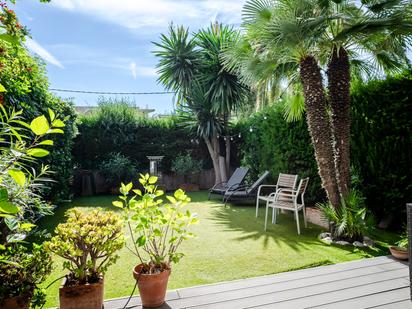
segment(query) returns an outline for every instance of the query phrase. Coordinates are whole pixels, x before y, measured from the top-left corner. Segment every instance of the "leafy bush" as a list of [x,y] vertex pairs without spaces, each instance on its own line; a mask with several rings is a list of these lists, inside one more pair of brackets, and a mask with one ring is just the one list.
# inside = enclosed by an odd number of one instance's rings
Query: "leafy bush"
[[95,209],[89,212],[83,212],[78,209],[73,209],[66,212],[67,221],[58,225],[55,231],[56,235],[50,241],[45,244],[47,249],[57,255],[65,259],[62,267],[70,272],[68,278],[68,285],[91,283],[98,282],[109,266],[116,262],[119,256],[115,253],[122,248],[124,244],[123,225],[120,217],[113,212],[106,212],[101,209]]
[[50,213],[50,207],[38,194],[39,190],[46,179],[50,167],[42,165],[38,173],[35,169],[31,169],[39,159],[47,156],[50,152],[46,148],[53,145],[53,141],[45,138],[55,133],[64,133],[61,129],[64,125],[63,121],[57,118],[54,112],[49,109],[49,121],[44,115],[37,117],[29,124],[23,121],[21,110],[17,112],[13,110],[9,113],[0,105],[0,140],[4,145],[0,150],[0,245],[4,247],[9,243],[23,240],[28,232],[33,226],[33,221],[40,215]]
[[143,271],[147,273],[156,273],[170,268],[170,264],[179,262],[184,254],[178,251],[181,243],[189,238],[195,236],[190,231],[190,226],[198,222],[197,216],[188,210],[184,211],[183,207],[191,200],[181,189],[175,191],[174,196],[166,196],[169,202],[166,205],[161,198],[165,193],[156,187],[157,177],[147,175],[141,175],[139,182],[144,187],[144,192],[138,189],[133,191],[134,195],[130,198],[130,194],[133,187],[133,183],[126,184],[121,185],[120,190],[121,194],[120,201],[114,201],[113,205],[123,209],[131,235],[135,248],[135,254],[143,266]]
[[45,302],[45,291],[39,288],[39,285],[46,280],[52,269],[52,260],[50,254],[40,245],[33,244],[29,249],[21,245],[9,247],[5,250],[4,256],[8,263],[0,262],[0,306],[3,299],[19,296],[23,296],[31,299],[34,306],[42,306]]
[[133,177],[136,173],[136,169],[135,169],[133,164],[130,159],[119,153],[111,153],[106,160],[101,163],[99,167],[99,170],[105,178],[106,182],[113,187],[119,186],[121,182],[127,182],[131,181]]
[[329,203],[318,204],[318,207],[321,211],[324,219],[332,225],[332,237],[335,239],[340,239],[354,241],[356,240],[363,241],[363,236],[370,230],[373,225],[373,221],[367,215],[367,210],[364,204],[364,199],[359,191],[352,190],[346,200],[342,199],[340,208],[336,209]]
[[160,119],[143,118],[129,102],[123,99],[118,101],[108,100],[100,100],[98,109],[87,115],[80,116],[78,127],[80,132],[76,139],[73,152],[74,158],[78,166],[85,169],[98,169],[100,163],[111,153],[119,152],[130,159],[139,171],[147,171],[149,167],[148,155],[161,155],[166,157],[162,160],[161,171],[166,172],[170,171],[172,160],[184,150],[190,151],[193,156],[200,159],[208,155],[204,145],[199,145],[195,140],[191,138],[188,132],[180,126],[178,118],[174,116]]
[[[0,93],[0,104],[19,110],[23,110],[23,117],[29,122],[40,115],[47,114],[49,108],[65,120],[66,127],[62,128],[65,134],[58,138],[51,138],[55,146],[48,157],[42,159],[44,164],[48,164],[55,173],[54,175],[55,181],[41,194],[49,199],[55,200],[68,197],[73,167],[71,151],[76,130],[75,122],[76,116],[72,103],[63,100],[51,94],[48,90],[49,85],[44,64],[40,58],[34,57],[31,54],[23,45],[12,45],[5,41],[0,40],[0,82],[7,91]],[[17,18],[13,12],[2,5],[0,13],[1,18],[0,21],[5,27],[8,33],[13,35],[24,41],[28,33],[27,29],[18,24]]]
[[187,155],[180,155],[175,158],[172,162],[171,171],[172,171],[178,174],[185,175],[193,173],[200,172],[202,168],[202,161],[194,159],[190,154],[185,154]]
[[361,189],[366,198],[366,204],[379,220],[390,217],[398,230],[406,219],[405,206],[412,195],[412,182],[410,181],[412,162],[412,106],[411,102],[412,94],[412,72],[407,72],[393,77],[389,77],[385,80],[373,81],[365,85],[359,85],[352,90],[352,162],[362,178]]

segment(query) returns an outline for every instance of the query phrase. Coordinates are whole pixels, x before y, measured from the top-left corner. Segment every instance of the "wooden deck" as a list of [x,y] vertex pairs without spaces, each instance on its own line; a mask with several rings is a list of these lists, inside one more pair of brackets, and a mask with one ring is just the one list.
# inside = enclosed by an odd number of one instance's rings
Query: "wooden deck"
[[[409,299],[409,273],[407,264],[395,260],[390,257],[378,257],[368,259],[283,273],[222,283],[180,289],[167,292],[167,302],[161,308],[217,308],[221,309],[240,308],[290,308],[348,308],[352,309],[361,308],[412,308],[412,303]],[[109,300],[105,302],[105,309],[114,309],[123,308],[128,297]],[[139,297],[133,297],[127,308],[141,308]]]

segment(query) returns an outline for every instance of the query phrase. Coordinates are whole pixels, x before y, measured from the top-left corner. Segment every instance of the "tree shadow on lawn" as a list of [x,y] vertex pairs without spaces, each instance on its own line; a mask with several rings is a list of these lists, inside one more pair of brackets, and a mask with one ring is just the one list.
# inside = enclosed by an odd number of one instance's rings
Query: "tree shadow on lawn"
[[324,229],[316,225],[309,223],[307,228],[304,227],[303,217],[301,213],[299,218],[301,231],[301,235],[298,235],[295,221],[292,213],[278,214],[277,224],[271,224],[271,218],[272,212],[270,211],[268,215],[268,227],[266,233],[264,230],[265,207],[260,206],[259,211],[258,219],[255,215],[255,205],[242,203],[243,204],[229,204],[226,208],[223,204],[215,203],[208,219],[215,221],[216,224],[224,226],[226,231],[232,231],[241,232],[242,236],[233,238],[238,241],[251,240],[259,240],[263,238],[263,244],[266,249],[272,240],[279,246],[286,246],[298,252],[308,250],[325,249],[325,247],[331,247],[346,251],[349,254],[354,254],[361,255],[365,257],[371,257],[387,255],[387,244],[383,242],[377,242],[374,248],[367,247],[361,248],[350,245],[345,246],[333,244],[327,244],[319,239],[318,236]]

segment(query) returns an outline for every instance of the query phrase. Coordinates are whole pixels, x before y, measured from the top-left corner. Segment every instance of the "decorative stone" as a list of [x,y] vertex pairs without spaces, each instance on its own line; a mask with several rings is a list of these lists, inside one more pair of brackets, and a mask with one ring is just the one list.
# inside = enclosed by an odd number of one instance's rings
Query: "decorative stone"
[[325,243],[331,244],[333,241],[331,237],[326,237],[321,239],[323,240],[321,241],[327,242]]
[[364,245],[369,247],[373,247],[375,244],[373,240],[366,236],[364,236],[363,239],[363,243]]
[[367,246],[363,243],[358,241],[354,241],[356,242],[353,242],[353,246],[358,247],[363,247]]
[[343,240],[334,242],[335,244],[345,246],[350,245],[352,244],[346,241],[341,241]]
[[324,233],[320,233],[319,236],[320,239],[324,239],[328,237],[330,238],[331,237],[331,233],[327,232],[322,232]]

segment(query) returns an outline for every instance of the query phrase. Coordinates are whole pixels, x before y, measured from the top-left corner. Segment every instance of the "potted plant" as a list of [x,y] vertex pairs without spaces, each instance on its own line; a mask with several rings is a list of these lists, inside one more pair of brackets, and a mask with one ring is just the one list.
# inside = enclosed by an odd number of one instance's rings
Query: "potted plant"
[[193,178],[195,174],[200,172],[202,168],[202,161],[194,159],[189,153],[185,155],[180,155],[175,158],[172,162],[171,170],[179,175],[183,175],[183,179],[184,183],[179,186],[182,189],[186,191],[199,191],[199,185],[194,183]]
[[50,254],[44,249],[42,245],[32,244],[29,249],[21,244],[6,247],[1,257],[8,261],[0,261],[0,282],[2,282],[0,292],[0,307],[7,309],[26,309],[30,308],[30,304],[34,307],[43,305],[45,302],[45,291],[38,287],[47,277],[51,273],[52,267],[52,262]]
[[99,169],[100,174],[104,177],[107,184],[109,185],[111,194],[119,194],[118,187],[121,182],[128,182],[132,179],[136,172],[133,162],[127,157],[119,153],[110,153],[102,163],[100,164]]
[[407,233],[404,233],[396,244],[396,246],[390,246],[389,248],[392,255],[393,256],[398,259],[403,260],[408,260],[409,256],[408,249],[408,237]]
[[[198,222],[197,216],[188,210],[184,210],[184,206],[191,200],[182,189],[175,191],[173,196],[167,196],[167,204],[162,198],[165,193],[156,186],[157,177],[147,174],[140,177],[139,182],[144,188],[143,193],[140,189],[133,190],[133,183],[121,184],[120,190],[121,194],[119,201],[114,201],[113,205],[124,210],[126,220],[134,246],[134,253],[138,260],[138,264],[133,269],[133,275],[137,282],[143,306],[148,307],[156,307],[164,304],[168,281],[171,271],[171,264],[179,262],[184,254],[178,250],[183,241],[195,235],[190,230],[190,226]],[[133,191],[134,195],[128,196]]]
[[107,212],[100,209],[95,209],[89,212],[83,212],[75,208],[67,212],[67,221],[58,225],[55,231],[56,235],[50,241],[46,243],[48,250],[65,259],[63,264],[63,268],[69,271],[59,291],[60,309],[101,309],[103,304],[104,284],[104,274],[109,266],[114,263],[118,258],[116,251],[120,250],[124,245],[123,224],[120,217],[113,212]]

